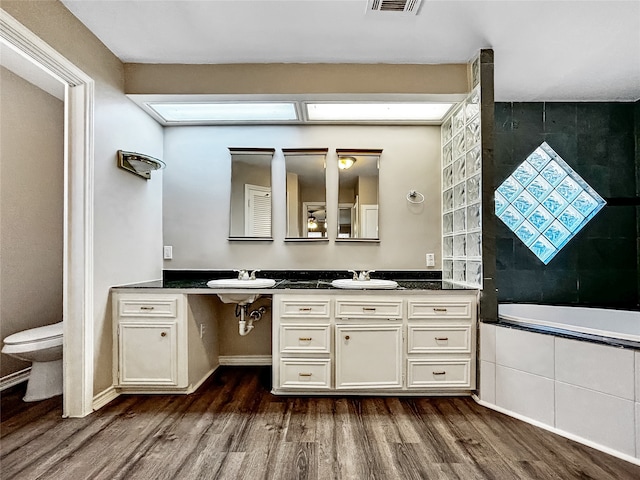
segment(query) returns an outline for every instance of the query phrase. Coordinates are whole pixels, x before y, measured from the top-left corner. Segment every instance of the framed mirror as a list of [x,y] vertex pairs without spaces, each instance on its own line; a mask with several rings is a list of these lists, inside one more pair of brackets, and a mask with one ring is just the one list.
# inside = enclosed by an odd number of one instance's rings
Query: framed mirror
[[229,239],[271,239],[272,235],[271,217],[272,209],[272,197],[271,162],[276,150],[271,148],[229,148],[231,156],[231,185]]
[[326,157],[328,149],[308,148],[309,149],[283,149],[286,169],[286,209],[287,227],[286,240],[328,240],[327,225],[326,194]]
[[379,185],[379,162],[382,151],[369,149],[357,150],[337,149],[339,178],[338,193],[337,240],[364,240],[379,241],[378,229]]

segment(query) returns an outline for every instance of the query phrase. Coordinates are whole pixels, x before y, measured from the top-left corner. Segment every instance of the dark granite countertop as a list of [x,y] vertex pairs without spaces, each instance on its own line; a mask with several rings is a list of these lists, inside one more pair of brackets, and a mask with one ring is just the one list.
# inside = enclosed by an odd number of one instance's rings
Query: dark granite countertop
[[[304,290],[342,290],[332,286],[331,281],[338,278],[350,278],[350,274],[345,271],[269,271],[265,270],[256,275],[260,278],[272,278],[276,280],[276,284],[272,288],[257,289],[261,291]],[[211,291],[207,284],[209,280],[224,278],[237,278],[237,273],[230,271],[202,271],[198,270],[184,271],[168,270],[163,272],[163,279],[152,281],[118,286],[113,288],[144,289],[204,289]],[[375,290],[379,292],[394,292],[406,290],[478,290],[467,288],[447,282],[441,280],[441,271],[376,271],[371,278],[395,280],[398,284],[398,288],[389,290]],[[363,291],[373,291],[364,288]],[[353,292],[361,290],[349,290]]]

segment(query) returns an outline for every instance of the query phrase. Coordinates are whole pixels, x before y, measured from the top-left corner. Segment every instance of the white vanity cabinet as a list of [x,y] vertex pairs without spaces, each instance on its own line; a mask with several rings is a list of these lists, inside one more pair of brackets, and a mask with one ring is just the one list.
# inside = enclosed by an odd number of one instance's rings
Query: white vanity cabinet
[[408,292],[401,294],[361,293],[349,295],[338,293],[273,295],[273,394],[299,393],[319,394],[332,392],[362,394],[381,392],[399,394],[467,394],[475,389],[475,359],[477,292],[456,291],[414,295]]
[[476,302],[473,296],[435,296],[428,297],[411,298],[407,300],[407,389],[471,390],[475,388],[475,352]]
[[331,299],[323,296],[289,296],[273,295],[273,318],[279,320],[273,322],[273,385],[283,389],[327,391],[332,387],[332,380],[330,307]]
[[403,342],[402,299],[389,299],[360,297],[354,298],[346,298],[336,297],[335,302],[335,390],[367,389],[395,389],[402,388],[402,364]]
[[121,390],[136,391],[172,392],[178,389],[184,389],[188,387],[187,336],[187,308],[185,295],[122,293],[113,293],[114,328],[114,385]]

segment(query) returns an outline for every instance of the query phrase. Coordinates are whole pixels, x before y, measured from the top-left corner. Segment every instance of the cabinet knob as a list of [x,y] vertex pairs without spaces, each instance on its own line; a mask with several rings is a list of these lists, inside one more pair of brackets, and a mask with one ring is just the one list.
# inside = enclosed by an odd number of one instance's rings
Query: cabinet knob
[[350,338],[349,334],[348,336],[347,334],[345,337],[345,340],[349,340]]
[[167,333],[165,332],[161,332],[161,337],[166,337]]

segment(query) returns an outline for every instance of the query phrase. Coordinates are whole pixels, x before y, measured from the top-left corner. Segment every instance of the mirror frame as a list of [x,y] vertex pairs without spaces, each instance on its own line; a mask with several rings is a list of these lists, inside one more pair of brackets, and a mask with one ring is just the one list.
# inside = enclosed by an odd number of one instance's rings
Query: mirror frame
[[275,153],[275,148],[231,147],[227,147],[230,153],[230,163],[231,161],[230,176],[229,210],[228,241],[273,241],[273,224],[271,220],[269,236],[237,236],[231,235],[232,229],[232,212],[233,172],[233,159],[234,155],[270,155],[269,164],[269,178],[271,191],[270,200],[272,213],[273,211],[273,181],[272,164]]
[[[338,163],[342,157],[376,157],[377,161],[378,175],[378,186],[377,190],[378,200],[378,227],[380,224],[380,215],[379,211],[380,199],[380,159],[382,155],[383,149],[336,149]],[[377,237],[358,238],[348,237],[338,237],[339,233],[339,224],[336,223],[337,232],[335,241],[348,243],[351,242],[357,242],[380,243],[380,239],[379,228]],[[337,196],[338,196],[336,204],[337,208],[336,217],[336,222],[339,222],[340,200],[340,170],[338,167],[338,181]]]
[[[327,179],[326,160],[329,149],[327,148],[281,148],[285,158],[285,177],[288,172],[287,167],[287,156],[299,156],[324,155],[324,189],[325,193],[324,197],[325,211],[327,206]],[[328,231],[326,237],[295,237],[285,236],[285,242],[328,242],[329,240]],[[287,235],[289,232],[289,215],[288,208],[285,215],[287,228]],[[306,202],[313,204],[318,202]]]

